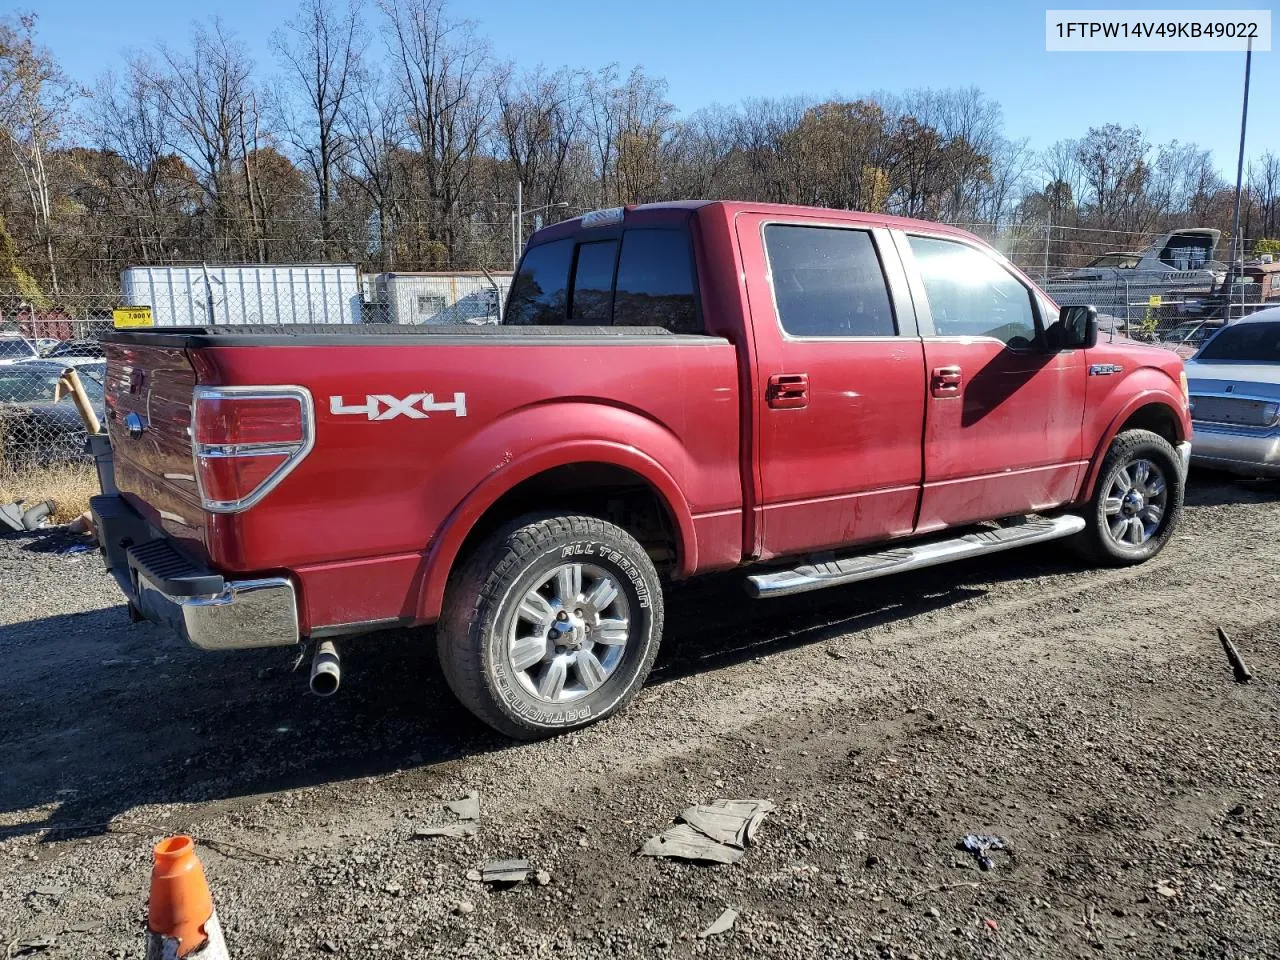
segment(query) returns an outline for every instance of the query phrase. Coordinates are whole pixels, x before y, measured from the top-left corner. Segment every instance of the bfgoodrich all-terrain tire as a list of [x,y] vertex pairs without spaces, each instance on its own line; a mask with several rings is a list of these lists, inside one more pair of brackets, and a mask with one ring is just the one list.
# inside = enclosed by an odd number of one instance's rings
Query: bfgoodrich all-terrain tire
[[1113,566],[1133,565],[1154,557],[1170,539],[1177,525],[1183,506],[1185,476],[1177,454],[1168,441],[1153,432],[1135,429],[1123,432],[1114,439],[1103,461],[1092,498],[1082,514],[1088,526],[1071,541],[1076,550],[1092,562]]
[[640,689],[657,654],[663,621],[663,599],[657,572],[642,546],[624,530],[600,519],[582,516],[525,516],[494,533],[475,551],[450,583],[437,633],[439,658],[447,681],[460,702],[493,728],[514,738],[532,739],[587,726],[623,708]]

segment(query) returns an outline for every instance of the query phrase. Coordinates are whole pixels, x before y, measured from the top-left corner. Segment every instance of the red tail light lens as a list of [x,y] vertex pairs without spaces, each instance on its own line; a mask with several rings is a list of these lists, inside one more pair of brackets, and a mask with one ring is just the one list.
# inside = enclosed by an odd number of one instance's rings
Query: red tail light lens
[[198,387],[195,392],[192,425],[193,452],[203,508],[211,512],[231,513],[250,508],[268,494],[309,452],[313,442],[313,407],[309,392],[300,387]]

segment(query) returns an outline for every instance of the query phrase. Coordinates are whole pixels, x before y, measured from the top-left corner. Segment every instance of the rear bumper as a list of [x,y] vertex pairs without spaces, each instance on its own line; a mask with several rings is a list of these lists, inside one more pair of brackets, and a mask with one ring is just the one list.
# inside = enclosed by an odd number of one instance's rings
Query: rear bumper
[[294,645],[300,641],[294,582],[285,576],[228,581],[214,571],[186,558],[164,534],[156,532],[121,496],[103,495],[91,499],[91,508],[106,563],[133,608],[147,619],[167,627],[202,650],[232,650]]
[[1272,429],[1266,432],[1246,428],[1196,422],[1194,426],[1194,444],[1192,452],[1192,462],[1198,465],[1240,474],[1255,476],[1280,476],[1280,430]]

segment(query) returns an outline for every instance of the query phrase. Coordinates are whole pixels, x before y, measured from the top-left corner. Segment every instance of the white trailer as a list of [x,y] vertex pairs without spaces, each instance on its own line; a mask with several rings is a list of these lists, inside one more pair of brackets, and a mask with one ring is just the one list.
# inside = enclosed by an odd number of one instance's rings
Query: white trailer
[[374,279],[375,299],[386,311],[385,322],[400,324],[495,323],[499,321],[511,282],[511,273],[466,272],[401,272],[377,274]]
[[356,324],[361,322],[361,285],[356,265],[322,265],[154,266],[133,266],[121,272],[122,294],[127,305],[150,305],[156,326],[318,324]]

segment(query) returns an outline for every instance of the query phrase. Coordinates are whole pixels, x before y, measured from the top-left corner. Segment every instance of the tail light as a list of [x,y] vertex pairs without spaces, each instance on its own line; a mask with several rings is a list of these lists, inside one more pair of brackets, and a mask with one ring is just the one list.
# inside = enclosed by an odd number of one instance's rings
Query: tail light
[[314,443],[314,418],[311,394],[301,387],[195,387],[192,416],[192,436],[197,482],[204,510],[217,513],[230,513],[248,509],[268,494],[308,455]]

